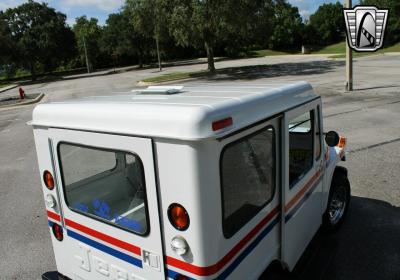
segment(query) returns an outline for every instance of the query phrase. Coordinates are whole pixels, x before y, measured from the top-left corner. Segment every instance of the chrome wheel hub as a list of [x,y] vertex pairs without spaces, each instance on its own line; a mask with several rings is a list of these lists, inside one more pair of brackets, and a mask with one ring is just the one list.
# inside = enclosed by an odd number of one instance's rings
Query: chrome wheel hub
[[328,210],[330,222],[334,225],[338,223],[342,217],[345,211],[346,207],[347,196],[345,187],[341,185],[336,187],[332,195],[332,198],[329,206],[329,210]]

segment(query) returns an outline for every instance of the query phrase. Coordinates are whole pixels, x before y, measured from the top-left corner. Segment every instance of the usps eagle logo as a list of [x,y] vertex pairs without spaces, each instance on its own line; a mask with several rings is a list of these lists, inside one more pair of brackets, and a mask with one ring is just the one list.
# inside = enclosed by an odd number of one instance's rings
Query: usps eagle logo
[[375,51],[382,47],[387,18],[388,14],[388,10],[383,9],[383,10],[378,9],[374,6],[357,6],[353,9],[343,9],[346,26],[347,40],[349,47],[357,51]]

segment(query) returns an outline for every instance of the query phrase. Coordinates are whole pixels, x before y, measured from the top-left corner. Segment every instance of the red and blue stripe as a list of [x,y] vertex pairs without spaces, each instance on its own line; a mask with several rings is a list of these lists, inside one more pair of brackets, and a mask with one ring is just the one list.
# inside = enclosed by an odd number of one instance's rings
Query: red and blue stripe
[[[231,274],[272,230],[280,222],[280,205],[277,205],[242,239],[222,258],[215,264],[208,266],[197,266],[169,256],[165,256],[166,268],[166,273],[168,277],[174,279],[179,273],[175,269],[199,276],[210,276],[219,273],[215,279],[227,279]],[[97,249],[140,268],[143,267],[141,256],[141,248],[137,246],[118,239],[80,224],[68,219],[64,219],[68,236]],[[285,206],[285,224],[291,219],[300,208],[303,203],[309,198],[318,185],[322,177],[320,172],[316,172],[310,179],[301,189]],[[60,222],[61,219],[59,215],[51,211],[47,211],[50,226],[55,222]],[[188,278],[193,280],[196,278]]]
[[[134,245],[118,239],[95,230],[87,227],[68,219],[64,219],[68,236],[99,250],[138,267],[142,269],[141,251],[140,247]],[[47,215],[52,220],[49,220],[49,226],[52,226],[54,220],[58,222],[61,220],[59,215],[51,211],[47,211]]]

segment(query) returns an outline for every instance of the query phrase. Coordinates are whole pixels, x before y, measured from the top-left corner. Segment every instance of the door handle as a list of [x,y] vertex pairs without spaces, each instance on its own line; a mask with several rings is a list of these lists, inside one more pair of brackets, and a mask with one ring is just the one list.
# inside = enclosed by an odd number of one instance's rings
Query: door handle
[[317,166],[317,171],[321,173],[322,173],[323,169],[323,161],[320,161]]

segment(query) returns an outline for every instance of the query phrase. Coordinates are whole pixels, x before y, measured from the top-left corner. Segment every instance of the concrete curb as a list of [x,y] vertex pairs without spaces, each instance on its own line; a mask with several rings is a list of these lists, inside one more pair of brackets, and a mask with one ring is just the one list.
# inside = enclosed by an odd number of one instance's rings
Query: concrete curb
[[5,92],[3,91],[7,91],[11,89],[15,88],[19,86],[18,84],[12,84],[12,85],[1,88],[0,89],[0,93]]
[[395,56],[400,55],[400,52],[385,52],[384,55],[391,56]]
[[16,108],[23,107],[26,105],[29,105],[37,103],[41,101],[45,95],[44,93],[40,93],[35,99],[30,100],[16,104],[0,105],[0,111],[5,110],[12,109]]

